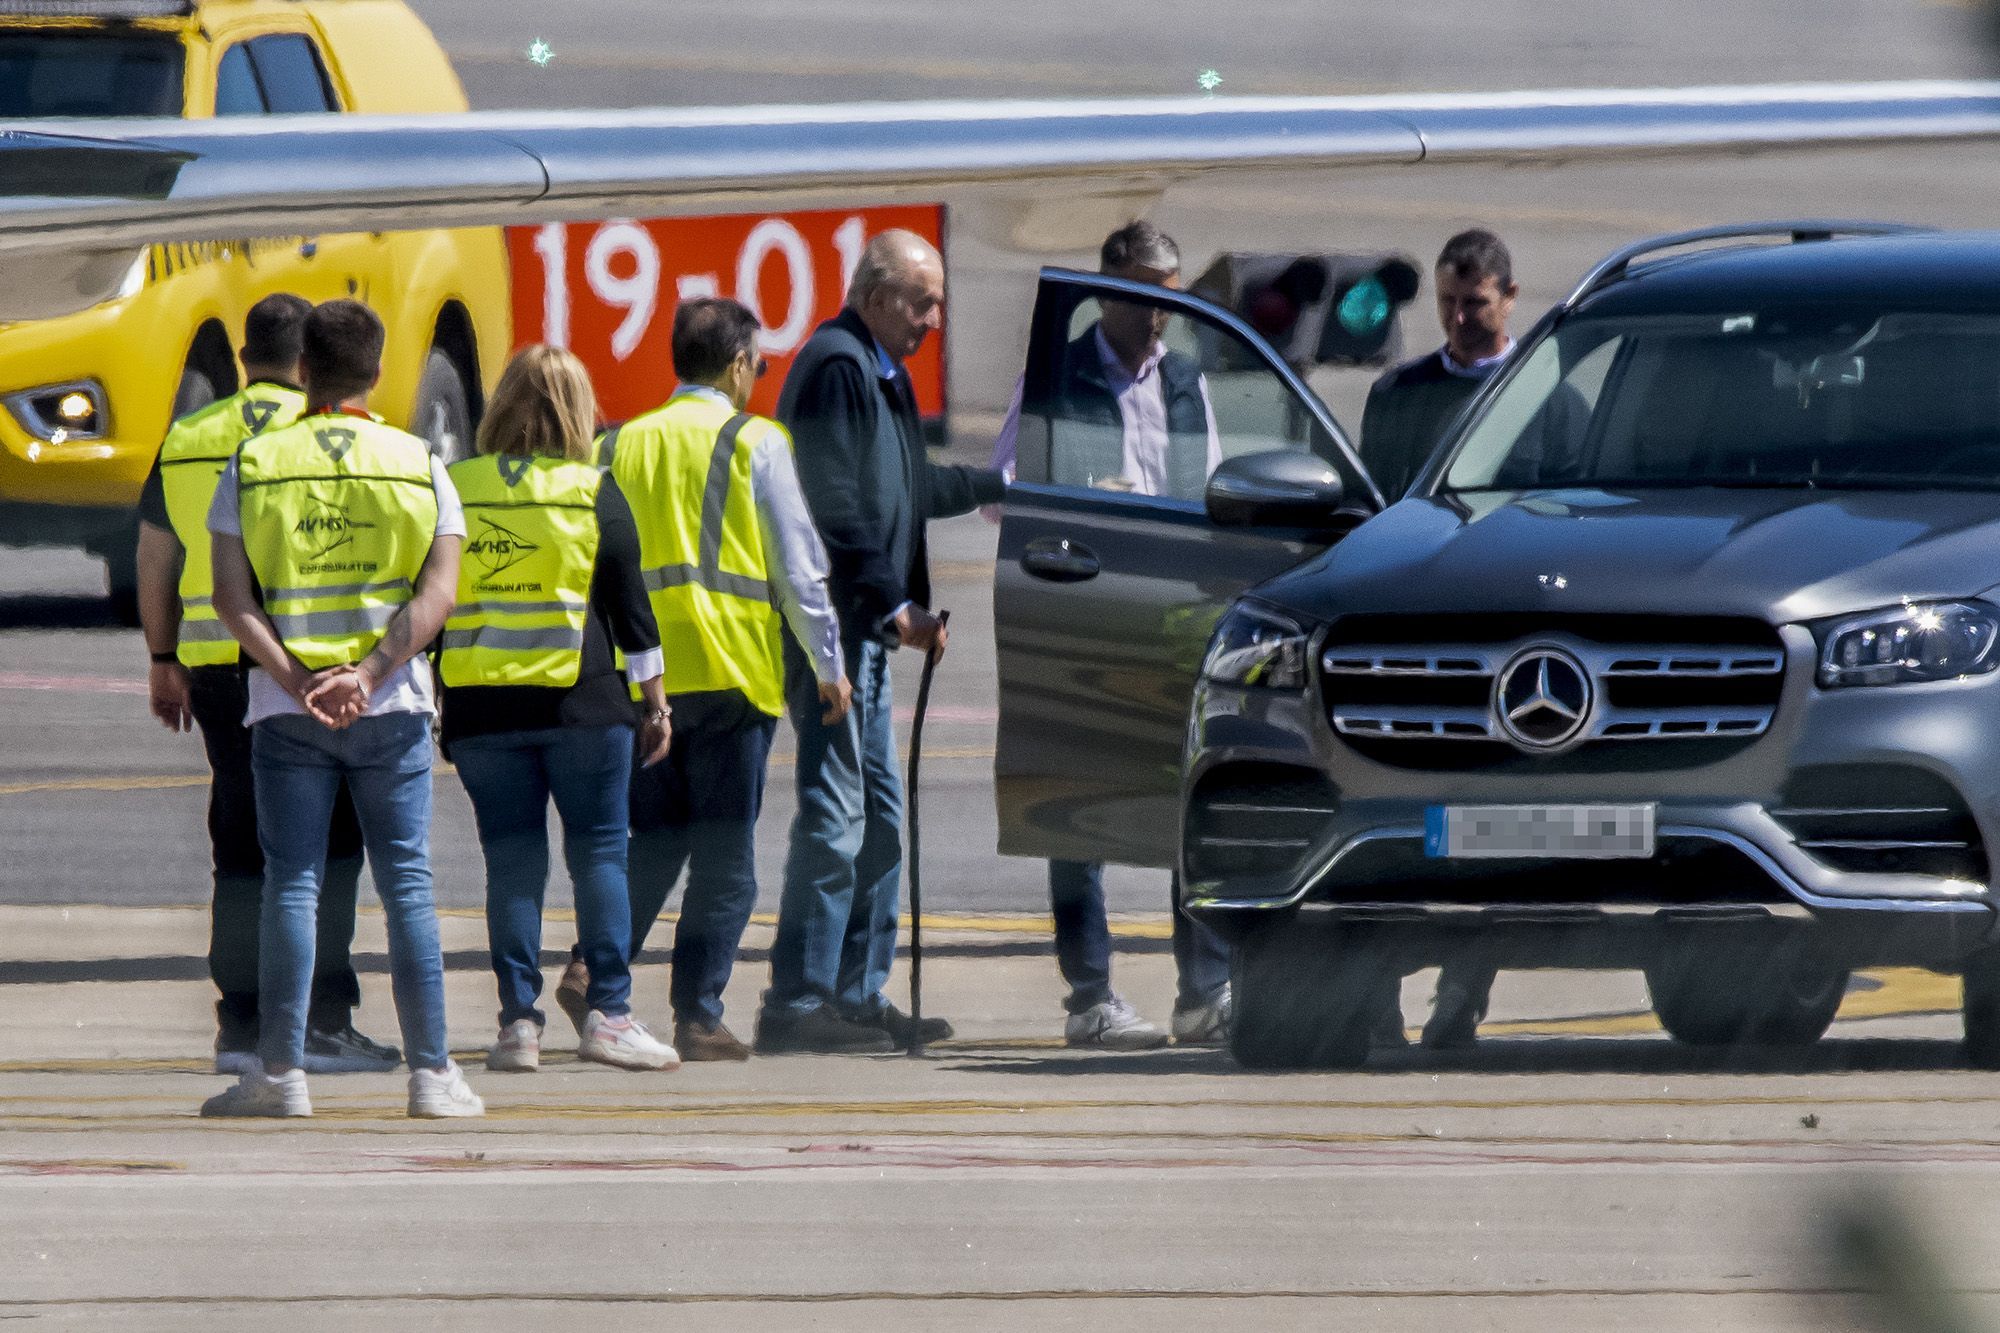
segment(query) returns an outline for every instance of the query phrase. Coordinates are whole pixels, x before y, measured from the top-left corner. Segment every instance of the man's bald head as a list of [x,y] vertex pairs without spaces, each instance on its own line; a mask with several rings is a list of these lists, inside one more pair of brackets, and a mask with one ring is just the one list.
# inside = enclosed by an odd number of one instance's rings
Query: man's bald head
[[846,305],[862,319],[876,339],[899,361],[918,350],[928,333],[940,326],[944,296],[943,258],[928,240],[905,229],[891,229],[873,237],[865,248],[850,283]]

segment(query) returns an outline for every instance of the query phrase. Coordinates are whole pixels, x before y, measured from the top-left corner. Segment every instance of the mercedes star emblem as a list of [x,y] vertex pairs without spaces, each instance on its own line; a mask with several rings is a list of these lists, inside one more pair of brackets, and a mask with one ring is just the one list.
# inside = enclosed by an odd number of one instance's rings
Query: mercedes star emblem
[[1501,730],[1519,747],[1535,753],[1560,749],[1577,739],[1584,729],[1591,711],[1593,687],[1588,671],[1577,657],[1558,647],[1542,646],[1527,648],[1512,659],[1497,677],[1493,710]]

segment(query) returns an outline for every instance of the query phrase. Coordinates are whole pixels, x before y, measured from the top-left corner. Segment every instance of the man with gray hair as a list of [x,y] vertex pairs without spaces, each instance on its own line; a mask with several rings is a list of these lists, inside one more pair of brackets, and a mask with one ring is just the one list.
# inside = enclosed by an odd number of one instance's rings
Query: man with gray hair
[[[1056,374],[1061,416],[1106,427],[1083,436],[1059,462],[1053,484],[1082,484],[1145,495],[1198,496],[1220,459],[1220,440],[1205,380],[1194,360],[1161,343],[1172,315],[1162,307],[1105,299],[1098,320],[1066,345]],[[1058,968],[1067,986],[1065,1044],[1116,1050],[1144,1050],[1166,1045],[1170,1035],[1143,1017],[1111,987],[1111,949],[1102,863],[1053,860],[1048,875]],[[1178,990],[1170,1032],[1182,1045],[1213,1045],[1224,1039],[1230,1015],[1229,949],[1213,932],[1178,910],[1178,889],[1170,893]],[[1100,273],[1175,290],[1181,286],[1179,247],[1154,223],[1138,219],[1110,233],[1100,247]],[[1015,469],[1024,384],[1019,382],[996,443],[992,464],[1011,478]]]
[[925,522],[1001,500],[1005,485],[999,473],[929,462],[906,360],[942,322],[944,261],[932,244],[911,232],[892,229],[869,242],[853,276],[844,311],[818,327],[796,357],[781,394],[778,416],[794,437],[799,475],[830,560],[830,588],[841,626],[841,649],[854,695],[846,718],[824,722],[811,667],[790,641],[786,643],[787,708],[798,735],[797,814],[792,828],[768,991],[759,1017],[755,1044],[761,1052],[880,1052],[949,1037],[949,1023],[927,1018],[921,1030],[883,995],[894,953],[900,895],[902,802],[887,653],[899,645],[938,655],[945,649],[945,628],[931,611]]

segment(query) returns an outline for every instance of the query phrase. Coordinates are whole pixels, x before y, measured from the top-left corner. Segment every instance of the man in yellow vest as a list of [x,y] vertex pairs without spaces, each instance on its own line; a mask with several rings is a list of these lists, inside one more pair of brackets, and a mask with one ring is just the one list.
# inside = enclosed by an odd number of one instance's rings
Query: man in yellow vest
[[[206,519],[220,472],[247,436],[295,421],[306,403],[298,383],[302,328],[311,303],[285,292],[257,301],[246,316],[241,358],[246,388],[183,418],[170,431],[141,494],[138,582],[142,628],[152,656],[148,693],[152,712],[172,731],[199,725],[212,776],[208,813],[214,879],[208,969],[219,992],[216,1072],[241,1074],[254,1061],[258,1030],[258,930],[264,863],[258,840],[245,677],[237,644],[214,614]],[[395,1069],[402,1054],[354,1031],[351,1016],[361,997],[350,957],[362,855],[361,832],[344,785],[336,805],[321,900],[304,1065],[312,1073]]]
[[477,1116],[484,1110],[447,1050],[442,968],[429,862],[434,681],[420,651],[437,636],[454,605],[464,517],[446,470],[420,439],[384,424],[363,406],[379,377],[385,330],[379,317],[359,302],[338,299],[315,308],[304,324],[301,362],[308,407],[296,423],[250,437],[220,475],[209,517],[216,612],[251,660],[247,717],[266,871],[261,914],[259,1067],[202,1106],[203,1115],[287,1117],[312,1114],[302,1063],[319,881],[336,794],[343,777],[352,793],[387,927],[392,985],[411,1072],[407,1109],[416,1118]]
[[[829,726],[845,718],[851,696],[839,649],[839,627],[828,596],[826,557],[801,493],[788,434],[776,423],[743,411],[765,366],[757,350],[758,319],[736,300],[709,298],[685,302],[676,310],[671,349],[678,385],[667,403],[607,435],[604,450],[639,526],[642,565],[665,656],[664,686],[673,709],[674,745],[664,762],[632,772],[629,873],[634,959],[685,865],[689,878],[673,947],[670,999],[677,1018],[673,1043],[685,1061],[748,1059],[749,1049],[722,1025],[722,994],[756,898],[754,827],[761,807],[768,754],[786,698],[781,635],[788,626],[810,664]],[[574,1022],[578,1017],[581,970],[574,962],[557,995]]]

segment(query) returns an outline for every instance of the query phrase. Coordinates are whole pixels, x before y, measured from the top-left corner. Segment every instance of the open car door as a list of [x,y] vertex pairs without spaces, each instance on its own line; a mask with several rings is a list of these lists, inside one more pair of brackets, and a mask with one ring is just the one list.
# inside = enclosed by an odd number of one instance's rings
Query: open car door
[[[1167,867],[1177,860],[1183,744],[1196,679],[1211,631],[1233,597],[1324,550],[1332,536],[1382,508],[1382,498],[1327,408],[1253,330],[1229,312],[1190,294],[1100,275],[1044,269],[1031,329],[1016,443],[1017,476],[1004,505],[995,583],[999,716],[995,769],[1001,853]],[[1203,496],[1217,461],[1275,451],[1314,455],[1339,473],[1345,498],[1340,516],[1310,529],[1262,529],[1211,522]],[[1116,388],[1103,321],[1122,331],[1151,316],[1166,355],[1143,367],[1129,409]],[[1148,391],[1154,413],[1163,405],[1171,443],[1164,460],[1127,454],[1123,416]]]

